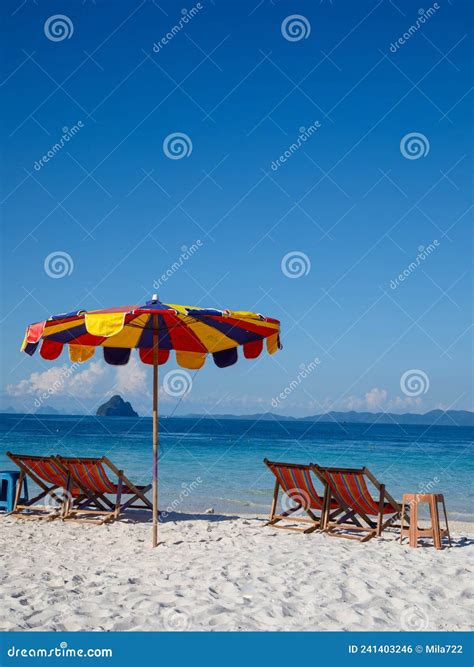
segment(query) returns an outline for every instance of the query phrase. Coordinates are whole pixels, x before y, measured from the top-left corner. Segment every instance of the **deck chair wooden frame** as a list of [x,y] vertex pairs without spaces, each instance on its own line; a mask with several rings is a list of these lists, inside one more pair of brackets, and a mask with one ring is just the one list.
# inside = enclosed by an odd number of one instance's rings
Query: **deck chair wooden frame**
[[[326,485],[323,481],[324,491],[323,497],[318,493],[311,477],[312,469],[310,465],[279,462],[270,461],[264,458],[264,462],[276,478],[269,519],[265,525],[297,532],[310,533],[321,528],[326,505],[328,501]],[[277,514],[277,509],[280,490],[291,500],[295,503],[294,507]],[[329,516],[333,519],[341,510],[334,502],[329,510]],[[305,511],[308,517],[292,516],[299,510]],[[308,528],[303,527],[291,526],[295,523],[305,523],[310,524]],[[286,523],[279,525],[282,521]]]
[[[325,483],[328,490],[328,498],[337,501],[344,513],[336,521],[329,516],[326,506],[323,518],[323,529],[328,535],[366,542],[374,537],[379,537],[387,527],[400,528],[394,523],[401,517],[402,507],[387,491],[384,484],[380,483],[367,467],[356,468],[323,467],[312,465],[313,472]],[[368,489],[365,478],[369,480],[378,491],[378,498],[374,498]]]
[[[7,456],[19,467],[20,473],[15,492],[13,510],[10,515],[18,516],[24,519],[39,519],[50,520],[61,517],[66,499],[66,490],[69,484],[68,475],[56,464],[53,456],[42,456],[15,454],[7,451]],[[19,503],[23,482],[26,477],[30,478],[40,489],[40,493],[22,504]],[[58,504],[56,506],[35,504],[48,496]]]
[[[100,525],[118,519],[121,513],[128,508],[152,509],[152,503],[144,494],[151,488],[151,484],[144,486],[134,485],[125,475],[123,471],[119,469],[106,457],[66,457],[58,455],[53,457],[69,476],[69,484],[78,486],[87,500],[78,502],[73,499],[70,494],[66,494],[67,498],[62,516],[63,520],[81,523],[92,523]],[[117,484],[111,481],[107,473],[107,467],[118,477]],[[91,509],[86,506],[92,502],[99,503],[98,509]],[[122,503],[122,496],[131,495],[132,497]],[[107,495],[115,496],[114,502],[109,499]],[[91,473],[97,473],[94,477]]]

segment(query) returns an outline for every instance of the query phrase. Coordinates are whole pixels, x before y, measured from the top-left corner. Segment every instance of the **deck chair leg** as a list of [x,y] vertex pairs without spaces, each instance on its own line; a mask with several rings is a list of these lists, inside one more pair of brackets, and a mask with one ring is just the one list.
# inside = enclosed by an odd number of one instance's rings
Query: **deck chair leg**
[[343,510],[340,507],[331,512],[331,502],[333,497],[330,489],[328,484],[324,483],[324,491],[322,507],[321,511],[320,530],[324,532],[330,522],[338,516]]
[[116,499],[116,503],[114,513],[114,518],[117,520],[120,514],[121,508],[120,504],[122,491],[122,481],[123,483],[122,471],[120,471],[120,475],[118,481]]
[[270,522],[273,518],[275,513],[278,500],[279,490],[279,483],[277,479],[275,482],[274,490],[271,507],[269,519]]
[[383,513],[384,503],[385,489],[385,485],[381,483],[380,488],[380,494],[377,523],[377,537],[381,536],[382,529]]
[[88,506],[92,504],[99,510],[106,510],[107,506],[113,512],[115,505],[108,500],[103,494],[95,493],[84,493],[82,497],[76,501],[77,503],[77,509],[81,509]]
[[357,514],[355,510],[344,509],[342,510],[346,512],[343,516],[338,519],[337,523],[346,523],[350,521],[353,521],[356,526],[361,527],[362,527],[362,525],[357,516]]
[[329,515],[328,509],[330,504],[330,496],[328,498],[329,488],[326,484],[324,488],[323,502],[321,511],[320,528],[324,531],[326,527],[327,522]]
[[273,525],[282,520],[288,517],[295,512],[301,510],[302,506],[303,505],[299,504],[294,507],[284,512],[280,515],[275,516],[273,513],[273,518],[266,523],[265,526],[272,525]]
[[377,529],[371,530],[368,534],[361,539],[360,540],[361,543],[364,543],[368,541],[373,538],[373,537],[378,536]]
[[310,509],[306,509],[306,512],[311,519],[319,524],[320,524],[320,520]]
[[[393,515],[383,523],[382,522],[381,531],[382,532],[388,527],[392,527],[396,520],[397,521],[400,517],[401,519],[401,512],[397,512],[397,513]],[[398,529],[400,527],[401,529],[401,526],[393,526]]]
[[278,480],[276,480],[275,483],[270,512],[268,522],[264,526],[272,525],[282,520],[279,518],[275,519],[275,515],[278,499],[280,486]]
[[13,512],[15,512],[20,499],[21,491],[23,485],[23,481],[25,477],[25,472],[21,469],[20,468],[20,473],[15,492],[13,507]]
[[66,488],[60,513],[60,518],[63,520],[69,513],[72,507],[72,479],[70,474],[68,474]]
[[[320,529],[321,525],[320,521],[316,518],[315,519],[315,523],[304,530],[303,531],[304,534],[308,534]],[[311,513],[312,518],[315,516]]]
[[[122,512],[129,507],[137,508],[142,509],[151,509],[148,499],[145,497],[143,498],[139,495],[135,494],[135,495],[125,502],[121,507]],[[141,499],[144,504],[142,505],[134,505],[135,501],[140,501]],[[144,488],[148,490],[151,488],[151,484]]]
[[[105,495],[101,493],[98,493],[93,496],[95,497],[91,499],[99,508],[103,508],[104,505],[109,507],[112,511],[114,509],[114,505]],[[103,505],[101,506],[100,502],[101,503],[102,501]]]

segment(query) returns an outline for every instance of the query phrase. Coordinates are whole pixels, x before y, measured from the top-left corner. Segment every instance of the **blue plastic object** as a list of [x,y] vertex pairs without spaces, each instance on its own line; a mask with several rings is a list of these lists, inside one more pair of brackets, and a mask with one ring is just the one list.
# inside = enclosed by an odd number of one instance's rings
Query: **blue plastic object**
[[[0,510],[4,509],[7,513],[13,511],[15,493],[20,473],[16,471],[0,470]],[[23,481],[23,495],[20,499],[20,503],[24,503],[28,498],[28,492],[26,476]]]

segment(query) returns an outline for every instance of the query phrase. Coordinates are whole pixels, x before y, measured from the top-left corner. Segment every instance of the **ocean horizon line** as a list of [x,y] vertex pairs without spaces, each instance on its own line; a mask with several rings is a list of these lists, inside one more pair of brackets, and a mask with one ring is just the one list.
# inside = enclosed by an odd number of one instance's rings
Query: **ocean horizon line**
[[[159,419],[179,419],[255,421],[295,422],[355,424],[389,425],[418,426],[416,425],[470,427],[474,427],[474,412],[469,410],[446,410],[436,409],[421,413],[407,412],[403,413],[358,411],[333,411],[304,416],[280,415],[271,411],[258,413],[239,414],[227,413],[189,413],[180,415],[161,413]],[[26,417],[57,417],[81,417],[101,419],[152,419],[151,415],[139,415],[135,416],[123,415],[98,415],[92,412],[88,413],[75,413],[63,412],[55,408],[43,411],[22,412],[13,409],[1,410],[0,415],[12,415]]]

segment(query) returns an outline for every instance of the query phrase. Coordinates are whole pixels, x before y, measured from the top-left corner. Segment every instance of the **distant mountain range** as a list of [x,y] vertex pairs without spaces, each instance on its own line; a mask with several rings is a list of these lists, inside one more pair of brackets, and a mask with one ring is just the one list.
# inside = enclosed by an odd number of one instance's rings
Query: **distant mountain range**
[[[226,419],[254,421],[299,422],[312,422],[386,424],[416,425],[457,426],[474,426],[474,412],[462,410],[433,410],[424,414],[410,413],[401,414],[380,412],[376,413],[351,411],[345,412],[334,411],[323,414],[297,418],[268,412],[245,415],[221,414],[211,415],[198,413],[176,416],[182,418],[205,419]],[[129,402],[124,402],[120,396],[114,396],[99,408],[96,415],[103,416],[139,417]],[[68,414],[49,406],[38,409],[36,414],[53,415]],[[14,414],[19,412],[10,406],[1,413]],[[162,415],[164,419],[168,415]]]
[[424,414],[408,413],[401,414],[380,412],[378,413],[350,411],[346,412],[329,412],[324,414],[298,418],[279,415],[270,412],[247,415],[234,415],[230,414],[214,415],[203,415],[195,414],[185,415],[185,417],[198,418],[230,419],[245,420],[269,420],[281,422],[290,421],[352,423],[417,425],[467,426],[474,426],[474,412],[459,410],[433,410]]
[[[33,413],[39,415],[61,415],[62,413],[53,407],[51,406],[41,406]],[[10,406],[0,411],[1,414],[23,414],[22,412]]]

